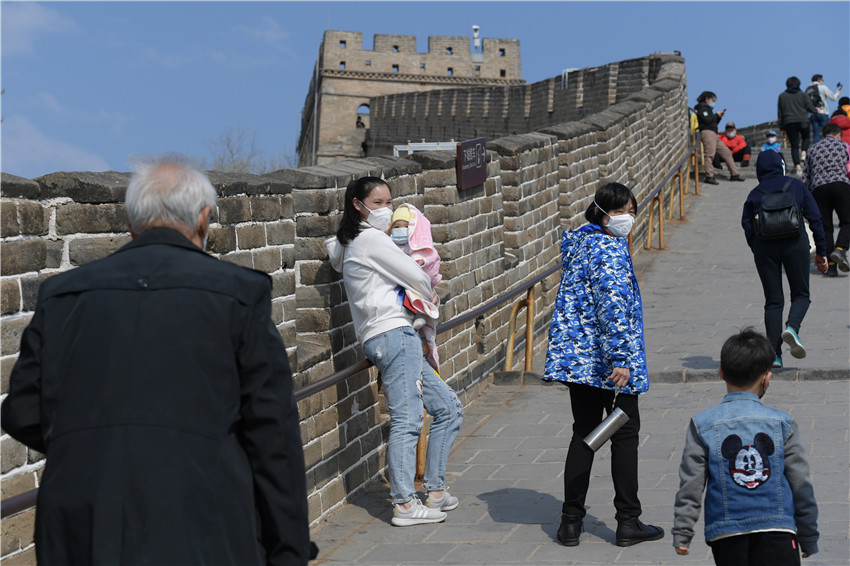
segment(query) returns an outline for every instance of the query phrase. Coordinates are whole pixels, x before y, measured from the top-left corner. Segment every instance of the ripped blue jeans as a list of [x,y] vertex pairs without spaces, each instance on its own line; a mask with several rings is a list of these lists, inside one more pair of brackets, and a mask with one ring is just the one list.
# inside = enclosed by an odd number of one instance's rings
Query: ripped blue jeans
[[404,326],[374,336],[363,345],[367,358],[380,370],[390,417],[390,430],[387,451],[391,495],[395,504],[405,503],[415,497],[416,446],[424,421],[424,409],[433,417],[429,436],[423,488],[429,491],[438,491],[446,488],[445,470],[452,446],[462,424],[463,408],[456,394],[433,370],[424,358],[420,335],[410,326]]

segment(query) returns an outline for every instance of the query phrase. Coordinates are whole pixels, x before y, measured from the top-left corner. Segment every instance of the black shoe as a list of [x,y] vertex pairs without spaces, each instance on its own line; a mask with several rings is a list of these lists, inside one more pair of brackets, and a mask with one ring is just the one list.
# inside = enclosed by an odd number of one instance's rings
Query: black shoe
[[704,182],[707,184],[715,185],[719,185],[719,182],[713,177],[705,177]]
[[578,546],[580,534],[583,530],[583,519],[580,517],[574,517],[563,514],[560,526],[557,533],[557,538],[559,542],[565,546]]
[[831,263],[828,265],[828,269],[825,275],[827,277],[838,277],[837,266],[835,263]]
[[642,542],[660,540],[664,535],[664,530],[659,527],[642,523],[638,518],[618,522],[616,534],[616,545],[622,547],[626,547],[638,544]]
[[733,175],[731,176],[730,177],[730,181],[738,181],[742,182],[746,180],[739,175]]
[[847,251],[842,248],[836,247],[833,252],[829,255],[829,259],[835,262],[840,270],[844,272],[850,271],[850,263],[847,258]]

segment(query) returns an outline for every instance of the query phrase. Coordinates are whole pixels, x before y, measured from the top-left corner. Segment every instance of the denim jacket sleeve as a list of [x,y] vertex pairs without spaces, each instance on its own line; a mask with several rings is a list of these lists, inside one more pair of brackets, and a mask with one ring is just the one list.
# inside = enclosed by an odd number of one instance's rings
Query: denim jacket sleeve
[[699,518],[702,502],[703,493],[706,485],[708,452],[697,431],[695,423],[692,419],[689,425],[679,471],[680,481],[680,487],[676,495],[674,509],[674,525],[672,530],[674,547],[688,547],[694,535],[694,526]]
[[632,369],[630,362],[637,354],[631,351],[629,336],[638,329],[633,329],[629,314],[631,304],[635,302],[636,298],[631,285],[632,268],[622,251],[621,243],[605,235],[603,244],[595,247],[589,258],[589,272],[596,311],[596,317],[606,363],[612,366]]
[[817,543],[819,536],[817,526],[818,510],[810,477],[810,468],[803,444],[800,439],[799,430],[796,420],[791,420],[791,431],[785,440],[784,452],[785,456],[784,470],[794,498],[795,518],[797,525],[797,534],[802,552],[810,555],[819,552]]

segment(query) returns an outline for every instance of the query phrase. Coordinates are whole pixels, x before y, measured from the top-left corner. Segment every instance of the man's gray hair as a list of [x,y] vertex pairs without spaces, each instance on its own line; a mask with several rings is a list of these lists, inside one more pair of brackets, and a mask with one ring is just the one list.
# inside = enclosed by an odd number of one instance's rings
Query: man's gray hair
[[150,225],[159,221],[184,227],[190,232],[194,232],[197,227],[198,216],[205,206],[215,207],[216,192],[206,175],[201,172],[187,159],[179,155],[171,154],[162,157],[137,159],[133,165],[134,172],[127,189],[125,202],[130,226],[135,233],[139,234]]

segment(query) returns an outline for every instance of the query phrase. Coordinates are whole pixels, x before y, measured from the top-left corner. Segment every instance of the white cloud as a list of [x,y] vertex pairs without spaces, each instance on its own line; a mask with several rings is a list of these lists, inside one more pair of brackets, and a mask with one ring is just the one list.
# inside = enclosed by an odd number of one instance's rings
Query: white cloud
[[44,91],[37,93],[36,98],[42,107],[57,114],[61,115],[66,113],[66,111],[55,98],[50,94]]
[[73,31],[77,30],[77,26],[74,21],[61,15],[57,11],[46,8],[38,4],[29,2],[2,2],[2,49],[4,57],[12,55],[32,53],[34,40],[40,35]]
[[99,110],[95,112],[88,112],[80,110],[72,110],[62,105],[54,96],[47,92],[39,91],[33,99],[34,103],[30,108],[36,108],[40,111],[48,111],[65,121],[70,119],[87,124],[96,124],[105,123],[110,125],[109,129],[114,136],[122,136],[125,123],[132,121],[131,117],[119,111],[109,110]]
[[144,57],[165,68],[175,70],[195,63],[201,57],[199,53],[191,54],[182,54],[164,53],[149,47],[144,47],[141,52]]
[[286,49],[285,41],[289,38],[289,33],[282,29],[278,23],[271,17],[265,16],[261,24],[254,26],[241,25],[236,27],[236,31],[241,34],[246,35],[275,49],[280,50]]
[[0,171],[30,178],[58,171],[102,171],[111,169],[105,159],[99,155],[65,142],[48,137],[25,117],[16,115],[2,119],[2,152],[0,152]]
[[298,59],[298,54],[288,44],[290,37],[290,33],[282,28],[272,17],[265,16],[260,24],[253,26],[241,25],[236,27],[236,32],[249,37],[256,41],[264,44],[279,52],[283,53],[292,58]]

